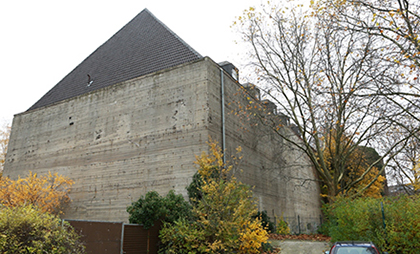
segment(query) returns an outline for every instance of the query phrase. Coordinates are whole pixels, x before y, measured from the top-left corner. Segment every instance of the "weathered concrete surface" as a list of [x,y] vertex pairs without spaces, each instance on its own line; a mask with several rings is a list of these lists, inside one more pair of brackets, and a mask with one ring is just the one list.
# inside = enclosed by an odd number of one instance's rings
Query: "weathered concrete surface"
[[[72,178],[75,183],[70,194],[73,201],[64,218],[112,221],[128,221],[126,207],[148,192],[154,190],[164,195],[171,189],[186,196],[186,188],[197,169],[194,164],[195,156],[208,149],[206,142],[210,138],[221,143],[221,68],[208,57],[198,61],[178,66],[140,77],[51,105],[20,114],[14,117],[5,167],[3,175],[16,179],[19,175],[26,176],[29,170],[41,174],[51,171]],[[259,210],[266,210],[270,216],[299,217],[303,232],[315,228],[320,216],[320,193],[315,174],[309,160],[303,153],[261,126],[251,126],[233,114],[238,101],[238,83],[224,72],[226,119],[226,158],[234,154],[237,147],[242,145],[244,158],[235,170],[236,176],[243,182],[255,187],[254,191]],[[281,130],[300,142],[288,127]]]
[[270,240],[271,244],[275,247],[281,248],[280,249],[280,254],[321,254],[330,249],[330,243],[328,242],[309,241],[287,240],[281,240],[283,241],[275,240]]
[[[236,176],[243,182],[254,187],[253,191],[260,211],[266,210],[269,216],[273,219],[277,216],[282,216],[287,219],[292,232],[313,232],[320,223],[320,191],[316,176],[310,161],[303,152],[284,140],[278,135],[273,133],[272,129],[257,122],[256,118],[239,117],[235,115],[239,103],[243,107],[249,103],[245,96],[241,96],[238,83],[231,80],[229,76],[224,74],[226,119],[226,153],[228,160],[238,146],[242,147],[243,159],[235,172]],[[209,81],[208,89],[210,95],[209,104],[209,118],[212,122],[209,126],[209,132],[212,137],[216,137],[216,140],[220,140],[221,121],[220,112],[220,69],[209,66],[208,77],[212,77]],[[290,128],[284,127],[279,130],[290,139],[297,143],[301,142],[300,138],[293,133]],[[300,223],[300,231],[297,227],[298,215]]]

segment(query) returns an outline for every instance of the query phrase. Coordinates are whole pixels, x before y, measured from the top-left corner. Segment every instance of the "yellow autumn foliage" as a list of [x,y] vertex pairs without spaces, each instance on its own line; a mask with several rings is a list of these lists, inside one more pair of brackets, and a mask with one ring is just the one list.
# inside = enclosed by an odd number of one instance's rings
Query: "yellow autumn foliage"
[[[198,223],[203,225],[205,231],[212,240],[206,241],[207,250],[211,253],[218,253],[221,251],[240,251],[237,253],[260,253],[261,243],[266,243],[268,239],[268,234],[265,228],[261,224],[260,220],[251,218],[257,213],[257,207],[252,198],[252,192],[249,186],[243,184],[235,178],[231,171],[233,167],[224,165],[223,160],[223,153],[216,143],[209,143],[210,149],[210,154],[204,153],[196,158],[196,163],[199,167],[198,173],[203,177],[203,184],[201,187],[203,194],[203,198],[193,210],[198,216]],[[211,177],[216,166],[219,172],[219,177]],[[241,148],[236,150],[240,152]]]
[[252,220],[254,221],[248,221],[246,226],[244,232],[240,233],[241,237],[240,235],[239,241],[241,242],[240,250],[240,253],[259,253],[259,250],[262,242],[267,242],[268,238],[267,232],[261,225],[260,221],[256,220]]
[[414,166],[414,167],[412,171],[413,173],[413,177],[409,178],[410,183],[408,185],[413,187],[413,190],[417,192],[418,191],[420,190],[420,162]]
[[[379,175],[377,180],[364,191],[362,195],[364,197],[371,197],[378,198],[382,197],[381,193],[383,192],[384,184],[384,183],[386,179],[383,175]],[[360,183],[356,184],[354,189],[361,188],[369,184],[378,175],[379,171],[376,167],[373,167],[368,174],[365,175],[363,179]],[[361,172],[359,172],[360,176]]]
[[61,212],[62,206],[66,203],[70,201],[68,194],[71,186],[74,182],[68,178],[58,175],[57,173],[53,174],[50,172],[45,175],[39,176],[35,173],[30,172],[27,178],[20,178],[17,180],[12,180],[6,177],[2,177],[0,180],[0,204],[9,207],[14,207],[24,205],[32,205],[38,207],[42,211],[56,214]]
[[[245,254],[260,253],[262,244],[267,242],[268,238],[268,233],[261,223],[260,219],[252,217],[257,214],[257,207],[253,200],[251,188],[237,180],[232,173],[232,166],[225,165],[223,161],[223,153],[215,142],[209,143],[210,148],[210,152],[196,157],[196,163],[199,167],[198,172],[201,177],[202,183],[200,187],[201,197],[194,205],[193,210],[196,220],[188,223],[181,221],[177,222],[173,225],[166,224],[160,232],[160,238],[164,244],[170,243],[166,253],[236,253]],[[240,152],[240,148],[236,150]]]
[[[379,175],[379,169],[373,165],[369,171],[370,164],[366,157],[366,153],[359,147],[354,148],[351,140],[345,135],[341,136],[340,144],[338,146],[337,144],[334,130],[325,140],[325,147],[323,153],[324,159],[332,175],[337,174],[342,174],[341,179],[336,183],[338,184],[337,188],[338,190],[346,188],[345,192],[340,192],[339,196],[354,194],[365,197],[371,197],[380,198],[383,190],[385,180],[385,176]],[[335,163],[340,163],[345,165],[345,172],[337,172],[335,169]],[[348,158],[333,158],[339,154],[339,155],[348,154]],[[370,184],[371,185],[361,193],[360,191]],[[323,192],[326,192],[326,186],[323,186]],[[336,148],[344,150],[337,152]],[[355,149],[351,152],[346,152],[350,149]],[[376,182],[370,183],[377,177]],[[362,180],[358,181],[358,179],[363,176]],[[351,186],[349,190],[347,186]],[[323,193],[324,197],[327,193]]]

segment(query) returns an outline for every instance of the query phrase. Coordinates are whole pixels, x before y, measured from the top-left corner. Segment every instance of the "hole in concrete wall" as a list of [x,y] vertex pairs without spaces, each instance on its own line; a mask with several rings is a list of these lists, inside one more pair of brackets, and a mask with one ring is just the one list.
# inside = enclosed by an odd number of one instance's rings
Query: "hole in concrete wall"
[[70,122],[69,124],[70,126],[74,124],[74,122]]
[[97,131],[95,131],[95,140],[99,140],[101,137],[102,130],[101,129]]

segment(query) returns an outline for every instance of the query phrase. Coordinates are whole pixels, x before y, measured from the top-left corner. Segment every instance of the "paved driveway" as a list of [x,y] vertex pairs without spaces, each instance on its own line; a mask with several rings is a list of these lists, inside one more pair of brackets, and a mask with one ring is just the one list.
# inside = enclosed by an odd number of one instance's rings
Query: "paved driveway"
[[278,247],[281,249],[280,254],[321,254],[325,252],[323,251],[329,250],[330,246],[329,242],[306,241],[294,240],[270,240],[271,244],[276,247]]

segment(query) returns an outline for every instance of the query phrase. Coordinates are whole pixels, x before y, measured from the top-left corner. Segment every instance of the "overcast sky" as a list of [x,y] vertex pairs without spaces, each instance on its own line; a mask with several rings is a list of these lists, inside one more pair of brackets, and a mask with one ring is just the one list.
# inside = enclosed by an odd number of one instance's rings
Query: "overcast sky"
[[0,25],[1,29],[0,50],[1,65],[0,70],[1,81],[0,114],[0,124],[7,122],[11,123],[14,115],[25,111],[31,106],[97,48],[145,8],[149,9],[152,13],[193,48],[204,56],[208,56],[218,63],[227,60],[239,67],[245,63],[241,59],[246,53],[237,46],[234,41],[238,39],[238,35],[231,27],[236,17],[242,14],[243,10],[251,6],[256,7],[260,6],[262,0],[209,0],[205,1],[195,0],[120,0],[116,1],[100,0],[76,0],[68,1],[46,0],[25,0],[23,1],[0,1]]

